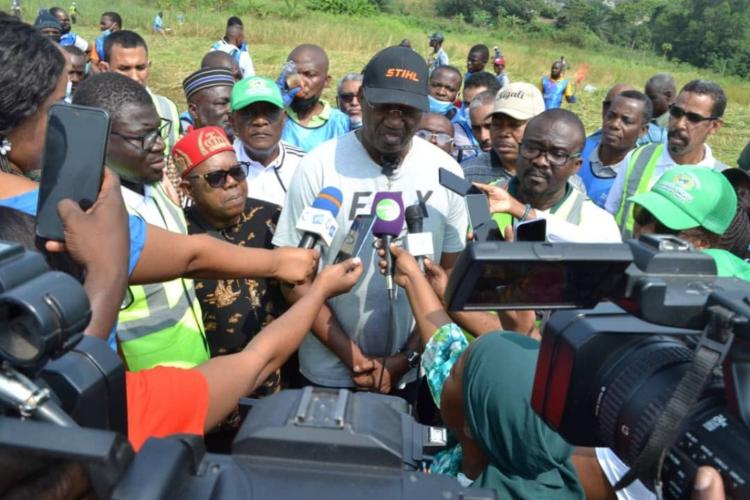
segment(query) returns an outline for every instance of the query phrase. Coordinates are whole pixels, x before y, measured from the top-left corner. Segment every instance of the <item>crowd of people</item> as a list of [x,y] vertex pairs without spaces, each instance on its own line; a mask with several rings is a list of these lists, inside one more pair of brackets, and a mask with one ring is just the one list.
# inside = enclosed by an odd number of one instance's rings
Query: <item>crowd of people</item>
[[[669,74],[614,85],[602,103],[602,126],[589,134],[574,111],[576,98],[564,56],[537,82],[509,81],[505,58],[495,46],[490,73],[490,47],[481,43],[468,50],[466,73],[449,64],[440,32],[428,37],[433,53],[426,61],[406,41],[375,53],[364,68],[354,68],[337,82],[335,104],[321,98],[332,77],[325,48],[307,42],[292,49],[276,75],[257,75],[241,18],[229,17],[223,37],[209,48],[182,83],[187,110],[149,87],[151,60],[145,38],[127,29],[116,11],[101,14],[101,35],[91,43],[71,31],[71,15],[57,6],[40,13],[33,26],[0,12],[0,82],[5,98],[0,100],[0,238],[32,246],[48,108],[61,101],[106,110],[112,120],[100,198],[86,211],[68,200],[58,207],[65,229],[65,242],[48,242],[40,249],[51,259],[61,253],[83,270],[93,315],[85,333],[107,341],[127,366],[129,440],[137,450],[149,438],[178,433],[201,434],[218,449],[225,449],[241,421],[235,410],[241,396],[263,397],[285,389],[311,385],[397,395],[415,405],[420,420],[445,424],[458,444],[436,456],[431,472],[453,475],[463,485],[493,488],[504,498],[608,498],[627,468],[610,449],[574,449],[532,412],[530,399],[541,329],[535,311],[446,312],[444,297],[449,274],[472,236],[464,199],[439,183],[439,168],[467,179],[485,193],[496,229],[511,243],[517,223],[544,218],[547,242],[612,243],[647,233],[674,234],[713,257],[718,275],[750,280],[750,174],[714,157],[708,142],[721,128],[728,100],[718,83],[696,79],[679,88]],[[334,264],[351,222],[360,214],[370,214],[377,192],[401,192],[405,206],[419,204],[426,210],[423,230],[431,235],[433,251],[422,267],[399,244],[387,249],[366,243],[358,257]],[[333,242],[314,249],[297,248],[303,235],[296,222],[327,185],[343,192]],[[394,255],[394,282],[403,289],[390,305],[381,271],[386,250]],[[703,469],[696,483],[697,493],[712,491],[721,480]],[[637,482],[621,494],[647,499],[652,494]]]

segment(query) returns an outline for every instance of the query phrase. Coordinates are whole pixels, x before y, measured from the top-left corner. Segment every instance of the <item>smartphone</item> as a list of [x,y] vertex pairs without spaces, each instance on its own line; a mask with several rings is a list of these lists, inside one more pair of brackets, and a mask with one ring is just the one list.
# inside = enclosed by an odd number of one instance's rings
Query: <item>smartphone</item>
[[534,219],[531,220],[520,222],[515,226],[515,237],[516,241],[527,241],[542,242],[546,241],[546,219]]
[[57,213],[57,206],[60,201],[68,198],[78,202],[83,209],[88,209],[95,201],[100,190],[110,130],[110,118],[108,113],[100,109],[64,104],[55,104],[50,108],[47,133],[44,147],[42,169],[36,223],[36,233],[40,238],[59,241],[64,241],[63,225]]
[[362,214],[355,217],[334,261],[335,264],[351,258],[359,256],[367,238],[371,231],[375,218],[370,214]]
[[481,190],[469,182],[446,169],[441,167],[439,170],[439,183],[444,187],[462,196],[466,196],[468,194],[484,194]]

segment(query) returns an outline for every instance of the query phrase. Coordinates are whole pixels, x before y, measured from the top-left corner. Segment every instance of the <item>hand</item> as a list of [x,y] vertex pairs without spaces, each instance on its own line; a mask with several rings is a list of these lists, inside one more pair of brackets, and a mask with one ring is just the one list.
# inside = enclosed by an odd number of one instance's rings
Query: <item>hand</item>
[[105,167],[102,186],[96,201],[85,213],[77,203],[70,199],[61,200],[56,208],[64,226],[64,243],[52,241],[45,242],[45,249],[50,252],[58,252],[67,251],[75,261],[82,265],[90,272],[92,268],[114,270],[128,270],[129,248],[129,238],[128,217],[123,200],[118,176]]
[[519,202],[504,189],[498,186],[479,183],[474,183],[475,186],[480,189],[488,195],[489,208],[491,213],[512,213],[512,210]]
[[328,298],[347,292],[355,285],[362,274],[363,270],[361,259],[358,256],[340,263],[325,267],[318,275],[312,285],[314,289],[318,289]]
[[[400,286],[405,287],[411,276],[415,276],[422,273],[415,258],[404,249],[395,244],[391,244],[391,250],[393,261],[393,273],[394,282]],[[385,273],[387,263],[385,259],[385,250],[381,248],[377,250],[378,254],[381,258],[379,262],[381,273]]]
[[424,263],[426,277],[433,290],[442,303],[444,304],[444,296],[448,281],[448,276],[445,270],[439,265],[429,259],[425,258]]
[[726,497],[724,490],[723,481],[721,476],[715,468],[707,466],[703,466],[699,468],[695,478],[694,487],[691,497],[692,500],[724,500]]
[[313,276],[317,268],[320,255],[317,249],[303,249],[288,247],[283,247],[272,250],[273,261],[272,268],[272,276],[282,281],[297,284],[303,284],[309,277]]
[[296,86],[290,89],[287,80],[288,75],[286,71],[282,70],[278,78],[277,79],[276,83],[281,93],[284,107],[288,107],[291,103],[297,94],[302,91],[301,85]]
[[409,368],[405,358],[402,354],[397,354],[385,358],[385,365],[383,365],[383,358],[379,357],[375,358],[365,358],[364,363],[360,363],[354,367],[353,374],[353,380],[358,389],[377,392],[384,394],[391,393],[394,387]]

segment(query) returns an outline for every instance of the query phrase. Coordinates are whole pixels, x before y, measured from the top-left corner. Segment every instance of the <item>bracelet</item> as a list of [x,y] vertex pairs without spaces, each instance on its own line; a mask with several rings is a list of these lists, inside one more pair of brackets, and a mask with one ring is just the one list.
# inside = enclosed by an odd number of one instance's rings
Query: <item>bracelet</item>
[[529,214],[532,208],[530,204],[527,203],[525,206],[524,211],[522,215],[519,220],[520,221],[522,222],[527,220]]

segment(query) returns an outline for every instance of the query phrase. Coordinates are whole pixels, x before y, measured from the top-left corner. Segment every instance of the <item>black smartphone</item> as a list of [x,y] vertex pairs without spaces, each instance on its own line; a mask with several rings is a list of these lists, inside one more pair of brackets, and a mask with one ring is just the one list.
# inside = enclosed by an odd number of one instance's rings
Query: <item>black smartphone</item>
[[361,251],[366,240],[371,231],[372,226],[375,220],[373,216],[369,214],[362,214],[355,217],[334,261],[334,263],[338,263],[353,257],[360,256]]
[[446,169],[441,167],[439,170],[439,183],[444,187],[462,196],[466,196],[468,194],[484,194],[481,190],[469,182]]
[[48,126],[44,149],[36,224],[36,234],[42,239],[64,241],[63,225],[57,213],[57,206],[60,201],[68,198],[78,202],[83,209],[87,209],[96,201],[101,185],[110,129],[110,118],[108,113],[101,109],[65,104],[55,104],[49,109]]
[[515,235],[516,241],[529,241],[542,242],[546,241],[546,219],[534,219],[532,220],[524,221],[517,224],[515,231]]

